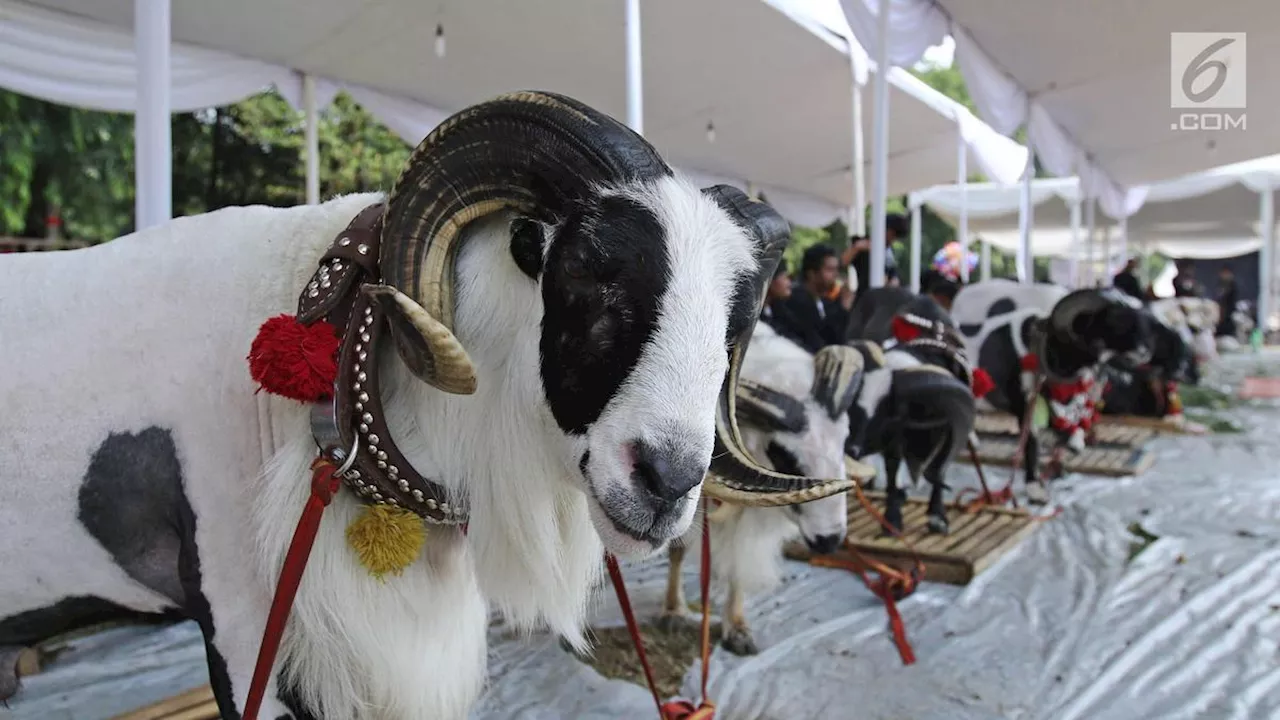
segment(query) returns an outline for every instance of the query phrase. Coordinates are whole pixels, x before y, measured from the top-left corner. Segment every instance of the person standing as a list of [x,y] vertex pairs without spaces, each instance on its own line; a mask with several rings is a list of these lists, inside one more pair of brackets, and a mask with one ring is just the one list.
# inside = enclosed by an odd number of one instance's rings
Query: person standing
[[1239,300],[1239,291],[1233,272],[1229,266],[1223,265],[1219,271],[1219,286],[1217,301],[1220,311],[1220,320],[1215,335],[1219,337],[1226,336],[1235,337],[1237,330],[1234,314]]
[[1203,289],[1196,280],[1194,262],[1188,259],[1176,260],[1175,265],[1178,271],[1173,280],[1175,297],[1204,297]]
[[[901,281],[893,251],[894,245],[909,233],[908,224],[904,215],[897,213],[886,214],[885,245],[885,286],[898,286]],[[855,238],[841,258],[843,265],[852,267],[856,275],[858,291],[870,287],[870,238]]]
[[800,283],[793,288],[786,305],[794,320],[797,334],[804,340],[803,344],[806,349],[815,353],[826,345],[841,344],[849,310],[853,303],[853,292],[847,287],[841,288],[833,301],[831,297],[836,289],[839,272],[839,257],[829,245],[819,243],[807,249],[802,258]]
[[796,319],[787,302],[792,295],[792,282],[784,263],[780,263],[778,269],[766,291],[765,301],[762,310],[760,320],[769,326],[781,336],[786,338],[805,348],[816,346],[820,347],[825,344],[812,328],[804,328]]

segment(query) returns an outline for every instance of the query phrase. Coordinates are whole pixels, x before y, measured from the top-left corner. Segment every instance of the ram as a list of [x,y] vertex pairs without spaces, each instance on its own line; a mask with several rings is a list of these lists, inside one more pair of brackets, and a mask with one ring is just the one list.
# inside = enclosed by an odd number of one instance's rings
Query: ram
[[[751,453],[779,471],[800,476],[838,477],[846,471],[844,448],[848,433],[847,410],[861,381],[862,357],[847,347],[829,345],[815,356],[763,323],[757,323],[742,369],[742,382],[738,390],[737,416],[745,445]],[[755,654],[758,648],[745,619],[744,602],[747,594],[766,591],[778,583],[782,544],[798,532],[811,551],[818,554],[830,553],[843,543],[847,529],[847,494],[841,493],[812,500],[814,494],[802,491],[789,498],[794,503],[777,507],[747,507],[726,502],[709,515],[714,578],[727,589],[721,645],[737,655]],[[694,523],[683,539],[670,545],[668,587],[660,623],[672,626],[688,617],[680,572],[686,549],[699,547],[702,523]]]
[[974,380],[963,342],[946,311],[932,298],[893,286],[863,291],[852,310],[847,334],[849,343],[864,357],[865,378],[850,409],[850,439],[846,450],[855,459],[877,454],[884,460],[886,488],[885,520],[898,531],[903,529],[902,507],[907,493],[897,486],[899,470],[904,461],[913,484],[923,476],[931,485],[926,521],[931,532],[944,534],[949,531],[944,500],[945,476],[950,460],[970,439],[975,417]]
[[570,98],[521,91],[469,108],[446,120],[421,143],[390,193],[354,195],[292,209],[234,208],[176,220],[90,249],[0,258],[3,417],[0,421],[0,637],[17,645],[39,636],[46,620],[73,625],[69,612],[111,606],[149,612],[177,610],[197,620],[205,637],[213,688],[224,718],[243,713],[269,610],[300,515],[328,499],[258,717],[334,719],[465,718],[483,683],[489,606],[520,628],[549,627],[581,647],[584,612],[605,551],[627,556],[655,552],[690,527],[711,461],[722,486],[747,496],[802,491],[819,497],[849,488],[847,478],[820,480],[777,473],[752,461],[733,422],[737,371],[790,228],[773,210],[726,186],[700,190],[673,173],[652,147],[625,126]]
[[[956,295],[950,312],[966,342],[967,354],[973,364],[985,370],[994,385],[984,399],[999,410],[1014,414],[1022,428],[1037,376],[1043,377],[1040,394],[1048,400],[1056,442],[1052,472],[1061,470],[1060,454],[1065,450],[1082,451],[1095,414],[1097,364],[1122,354],[1128,363],[1138,365],[1149,361],[1154,343],[1153,319],[1137,301],[1112,288],[1069,290],[1052,284],[1023,284],[999,278],[967,286]],[[1039,476],[1039,451],[1036,433],[1028,431],[1023,460],[1026,483],[1035,482]]]

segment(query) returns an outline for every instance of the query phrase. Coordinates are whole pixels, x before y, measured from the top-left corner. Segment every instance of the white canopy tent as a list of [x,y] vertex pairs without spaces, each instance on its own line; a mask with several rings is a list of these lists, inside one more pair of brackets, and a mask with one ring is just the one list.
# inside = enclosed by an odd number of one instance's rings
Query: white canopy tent
[[[1280,186],[1280,154],[1225,166],[1138,188],[1146,200],[1137,212],[1119,221],[1101,215],[1095,225],[1103,232],[1104,245],[1101,252],[1090,242],[1086,219],[1087,203],[1078,178],[1035,179],[1031,184],[1031,200],[1035,208],[1036,226],[1030,240],[1033,254],[1089,263],[1089,278],[1107,281],[1132,246],[1144,253],[1157,252],[1174,257],[1222,258],[1260,251],[1260,288],[1272,288],[1275,237],[1274,190]],[[936,186],[910,194],[909,204],[915,213],[924,204],[952,223],[967,205],[970,235],[1007,251],[1018,247],[1019,189],[985,184]],[[1269,311],[1270,293],[1261,293],[1261,311]],[[1105,265],[1094,267],[1093,260],[1109,259]],[[1070,273],[1073,282],[1080,278],[1074,271]]]
[[[218,3],[179,3],[172,7],[170,108],[179,110],[230,102],[273,84],[297,107],[322,107],[342,88],[404,138],[415,143],[450,112],[507,90],[537,87],[571,94],[617,117],[628,117],[626,2],[559,1],[528,4],[483,0],[429,7],[411,0],[365,4],[344,0],[228,0]],[[784,0],[762,2],[645,0],[639,4],[641,46],[660,49],[644,55],[643,131],[668,158],[701,180],[726,181],[763,192],[790,220],[807,225],[825,225],[855,205],[851,88],[855,74],[865,83],[865,54],[815,20],[805,5]],[[0,0],[0,85],[49,100],[97,109],[130,110],[140,101],[137,80],[152,71],[136,66],[133,0]],[[895,96],[892,118],[899,140],[890,147],[889,193],[901,193],[956,177],[959,142],[977,169],[1002,182],[1015,181],[1025,163],[1026,149],[986,127],[961,107],[900,70],[889,73]],[[443,27],[448,51],[436,56],[435,27]],[[167,0],[135,0],[145,12]],[[869,129],[872,112],[863,113],[863,124]]]
[[[1136,0],[1120,3],[1097,0],[1067,3],[1033,0],[1016,3],[993,3],[988,0],[886,0],[891,5],[887,51],[893,65],[916,63],[926,49],[951,34],[956,44],[955,57],[981,117],[1005,135],[1026,124],[1031,144],[1044,167],[1056,176],[1082,176],[1094,187],[1102,208],[1113,218],[1131,213],[1142,202],[1140,186],[1222,164],[1280,152],[1280,98],[1265,90],[1262,70],[1280,62],[1280,6],[1269,0],[1235,0],[1210,4],[1196,0]],[[1245,102],[1227,92],[1212,93],[1201,107],[1173,108],[1172,97],[1192,56],[1220,36],[1247,33],[1208,57],[1223,61],[1229,88],[1245,88]],[[1180,128],[1179,113],[1218,109],[1241,111],[1248,110],[1246,129],[1201,130]],[[867,48],[877,49],[876,12],[881,0],[840,0],[852,29]],[[1217,33],[1172,48],[1171,32]],[[1210,84],[1217,70],[1192,78],[1197,93]],[[1248,77],[1244,65],[1246,39],[1248,57],[1256,70]]]

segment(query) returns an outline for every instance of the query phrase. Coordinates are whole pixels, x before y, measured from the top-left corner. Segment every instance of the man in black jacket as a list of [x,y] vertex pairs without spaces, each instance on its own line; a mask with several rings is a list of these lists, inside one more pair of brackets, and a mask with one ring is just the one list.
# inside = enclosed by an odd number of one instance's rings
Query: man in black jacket
[[839,258],[831,247],[820,243],[807,249],[802,260],[800,284],[792,289],[791,297],[785,302],[796,324],[797,334],[804,338],[804,346],[811,352],[817,352],[825,345],[842,343],[848,312],[853,302],[853,293],[846,287],[841,289],[837,298],[833,299],[839,272]]
[[760,320],[768,325],[780,335],[807,349],[815,345],[819,347],[825,344],[822,339],[813,328],[802,327],[789,308],[787,301],[792,295],[792,283],[784,263],[780,263],[773,279],[766,291],[766,297],[762,310]]
[[1140,301],[1144,301],[1144,294],[1142,290],[1140,282],[1136,275],[1137,263],[1136,259],[1131,258],[1127,262],[1123,269],[1113,277],[1113,286],[1128,295]]
[[[886,215],[885,244],[885,282],[887,286],[900,285],[900,280],[896,260],[893,253],[893,246],[909,233],[907,218],[900,213],[890,213]],[[870,238],[855,238],[842,257],[844,264],[853,268],[856,274],[859,292],[870,287]]]

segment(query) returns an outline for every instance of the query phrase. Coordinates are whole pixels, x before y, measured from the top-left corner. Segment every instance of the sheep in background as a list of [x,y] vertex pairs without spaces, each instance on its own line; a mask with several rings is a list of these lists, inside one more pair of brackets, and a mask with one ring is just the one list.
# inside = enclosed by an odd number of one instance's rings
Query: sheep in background
[[[844,446],[849,432],[846,412],[861,381],[861,357],[847,348],[831,345],[814,356],[764,323],[757,323],[742,369],[737,415],[747,449],[776,470],[787,474],[837,478],[845,472]],[[842,544],[847,533],[847,493],[841,493],[781,507],[747,507],[723,503],[709,515],[714,578],[727,588],[721,645],[737,655],[753,655],[759,650],[744,616],[745,596],[769,590],[779,582],[782,545],[798,533],[814,554],[829,554]],[[688,533],[670,545],[668,587],[660,624],[668,626],[688,620],[680,570],[687,550],[692,549],[696,563],[703,524],[695,522]]]
[[[351,462],[318,530],[259,717],[462,720],[483,686],[488,606],[519,628],[547,626],[581,646],[585,610],[605,550],[625,556],[652,552],[689,529],[710,463],[725,487],[744,495],[841,492],[849,482],[787,476],[753,462],[732,422],[738,367],[790,228],[773,210],[724,185],[702,191],[674,174],[648,143],[617,121],[562,95],[520,91],[467,109],[445,120],[419,146],[389,196],[371,192],[295,208],[232,208],[176,220],[90,249],[0,257],[0,305],[23,310],[0,315],[3,355],[0,469],[0,637],[40,633],[39,616],[73,627],[86,598],[145,612],[176,610],[198,621],[205,637],[212,684],[223,717],[242,716],[273,592],[300,513],[312,495],[311,465],[318,455]],[[245,359],[260,329],[296,310],[296,326],[317,346],[316,363],[338,357],[337,382],[309,400],[260,393]],[[345,536],[371,509],[433,523],[417,553],[397,573],[376,577]]]

